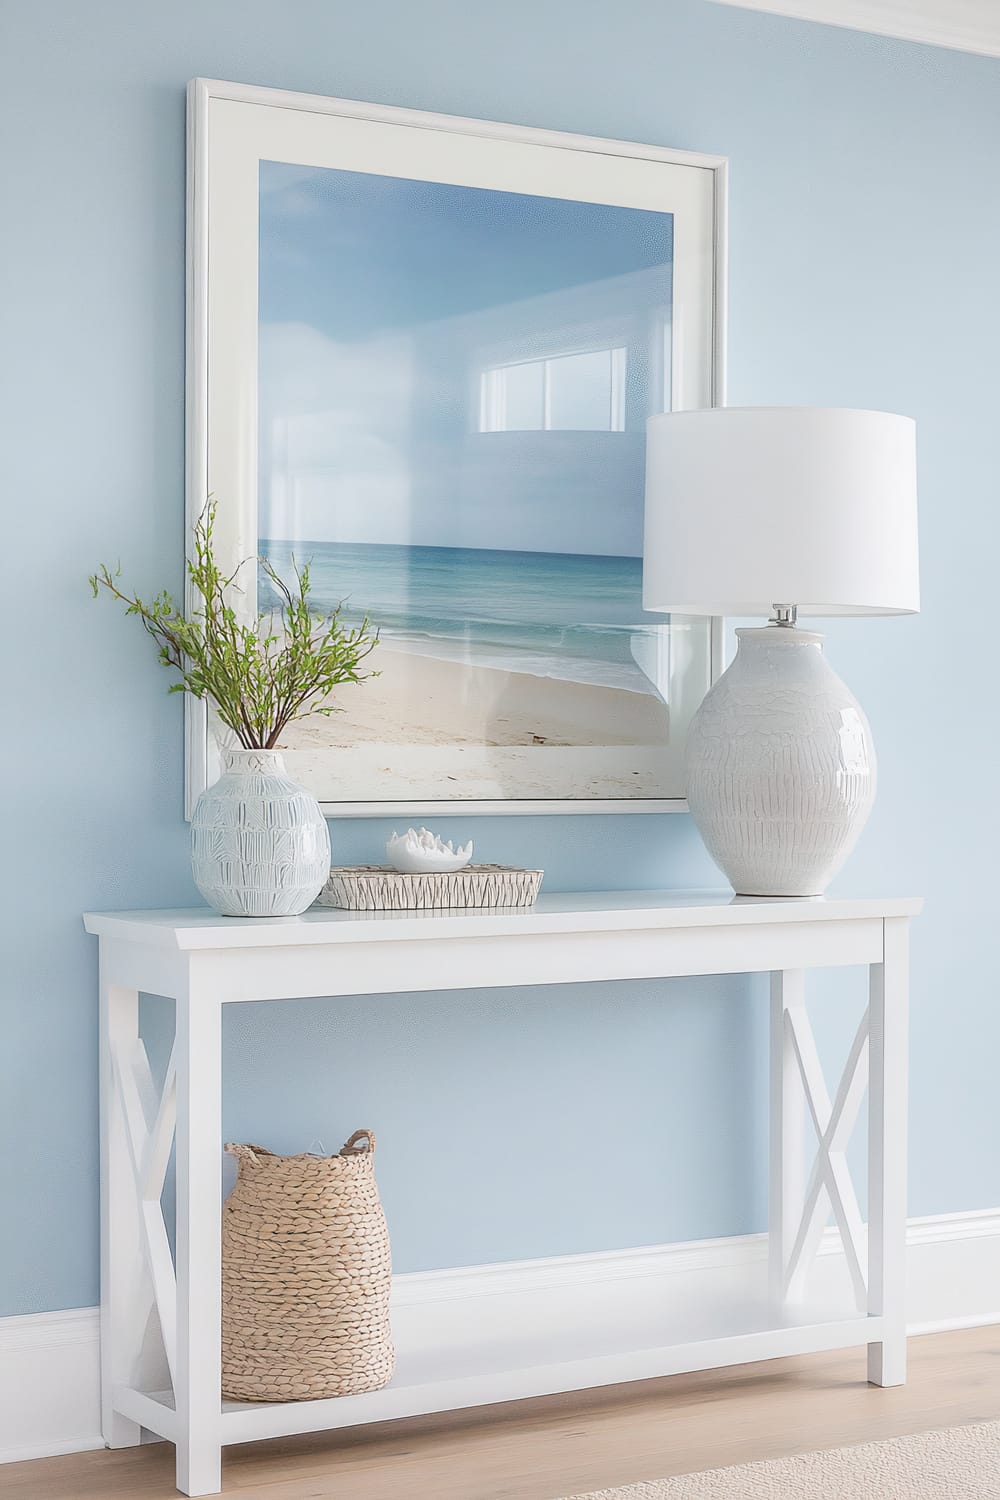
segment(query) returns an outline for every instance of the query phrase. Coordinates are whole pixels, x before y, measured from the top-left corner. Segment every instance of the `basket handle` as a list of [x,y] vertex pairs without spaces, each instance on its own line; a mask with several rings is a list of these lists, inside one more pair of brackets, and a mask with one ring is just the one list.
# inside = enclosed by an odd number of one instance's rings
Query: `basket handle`
[[226,1153],[234,1155],[240,1164],[259,1166],[259,1156],[268,1157],[274,1154],[262,1146],[242,1143],[229,1142],[224,1145]]
[[[372,1154],[375,1150],[375,1134],[369,1129],[359,1129],[352,1134],[339,1153],[340,1157],[348,1157],[356,1155]],[[364,1140],[368,1143],[362,1147],[357,1144],[360,1140]]]

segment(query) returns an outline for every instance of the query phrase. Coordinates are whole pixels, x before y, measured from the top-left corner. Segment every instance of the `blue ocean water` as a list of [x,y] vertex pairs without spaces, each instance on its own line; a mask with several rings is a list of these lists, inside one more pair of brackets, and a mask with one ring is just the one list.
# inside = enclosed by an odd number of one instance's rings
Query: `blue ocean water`
[[[260,550],[282,578],[290,573],[292,561],[310,563],[312,600],[317,610],[331,610],[343,601],[345,620],[356,621],[367,615],[391,647],[448,660],[647,693],[655,691],[634,657],[637,640],[664,629],[664,616],[643,612],[641,601],[641,558],[440,547],[261,540]],[[258,602],[263,610],[277,605],[273,587],[261,573]]]

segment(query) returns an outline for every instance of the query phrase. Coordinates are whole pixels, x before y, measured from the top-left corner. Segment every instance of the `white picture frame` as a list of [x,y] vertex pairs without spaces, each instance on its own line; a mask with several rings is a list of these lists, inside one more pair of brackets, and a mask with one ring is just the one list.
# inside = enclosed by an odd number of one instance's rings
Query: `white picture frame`
[[[259,164],[262,160],[352,171],[670,212],[675,220],[670,378],[675,409],[723,404],[725,387],[726,160],[714,156],[197,78],[188,92],[187,419],[187,536],[210,494],[217,498],[216,538],[224,558],[237,562],[257,553],[257,309]],[[644,797],[339,800],[317,791],[327,816],[383,816],[401,819],[456,814],[667,812],[686,809],[679,769],[671,768],[677,795]],[[722,664],[722,621],[710,621],[687,630],[683,649],[670,651],[672,663],[689,651],[691,667],[671,666],[671,700],[681,723],[688,719]],[[186,809],[189,817],[199,793],[222,772],[218,744],[206,704],[188,696],[186,707]],[[495,385],[488,394],[492,411],[498,398]],[[670,746],[679,768],[681,744]],[[245,604],[256,607],[253,585]]]

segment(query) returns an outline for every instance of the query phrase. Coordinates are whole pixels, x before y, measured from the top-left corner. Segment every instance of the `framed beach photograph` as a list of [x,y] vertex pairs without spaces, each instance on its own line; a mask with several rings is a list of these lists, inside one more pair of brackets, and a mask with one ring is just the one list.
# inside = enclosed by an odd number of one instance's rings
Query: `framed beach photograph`
[[[712,157],[199,80],[190,89],[188,506],[191,523],[213,495],[218,539],[233,564],[259,555],[285,579],[308,562],[314,607],[378,628],[372,679],[338,689],[326,714],[291,725],[280,743],[291,772],[332,814],[660,810],[683,805],[684,731],[718,667],[718,631],[712,622],[647,613],[641,608],[645,422],[654,412],[711,405],[721,399],[724,163]],[[188,704],[188,803],[215,776],[219,738],[202,704]],[[278,599],[265,571],[243,568],[238,608],[279,621]]]

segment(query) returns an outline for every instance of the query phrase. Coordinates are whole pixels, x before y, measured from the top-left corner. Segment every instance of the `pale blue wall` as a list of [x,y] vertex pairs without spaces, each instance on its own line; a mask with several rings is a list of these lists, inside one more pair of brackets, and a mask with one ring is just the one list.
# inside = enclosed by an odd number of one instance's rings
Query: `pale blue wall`
[[[1000,64],[684,0],[512,0],[488,7],[463,0],[173,0],[155,7],[124,0],[11,0],[3,9],[2,159],[4,596],[10,601],[4,659],[4,963],[1,1312],[90,1304],[97,1295],[94,950],[78,922],[82,908],[178,905],[192,900],[181,811],[181,716],[139,631],[88,599],[83,576],[97,560],[121,558],[142,587],[178,582],[181,556],[184,82],[201,74],[725,153],[732,159],[731,400],[864,405],[910,412],[920,423],[925,612],[919,620],[842,623],[830,630],[830,653],[870,710],[881,754],[881,799],[845,884],[928,896],[915,944],[912,1213],[968,1209],[1000,1202],[995,1074],[1000,1035],[994,947],[997,701],[990,684],[998,544],[997,465]],[[763,1062],[759,991],[745,981],[676,984],[663,1004],[654,986],[305,1004],[280,1017],[242,1011],[227,1027],[226,1133],[298,1149],[369,1123],[380,1131],[382,1180],[401,1268],[742,1231],[761,1223]],[[706,884],[715,878],[688,820],[623,817],[469,821],[483,856],[544,864],[550,889]],[[342,859],[372,857],[385,830],[356,824],[333,830]],[[846,1021],[830,1013],[822,1029],[830,1049],[844,1045]]]

